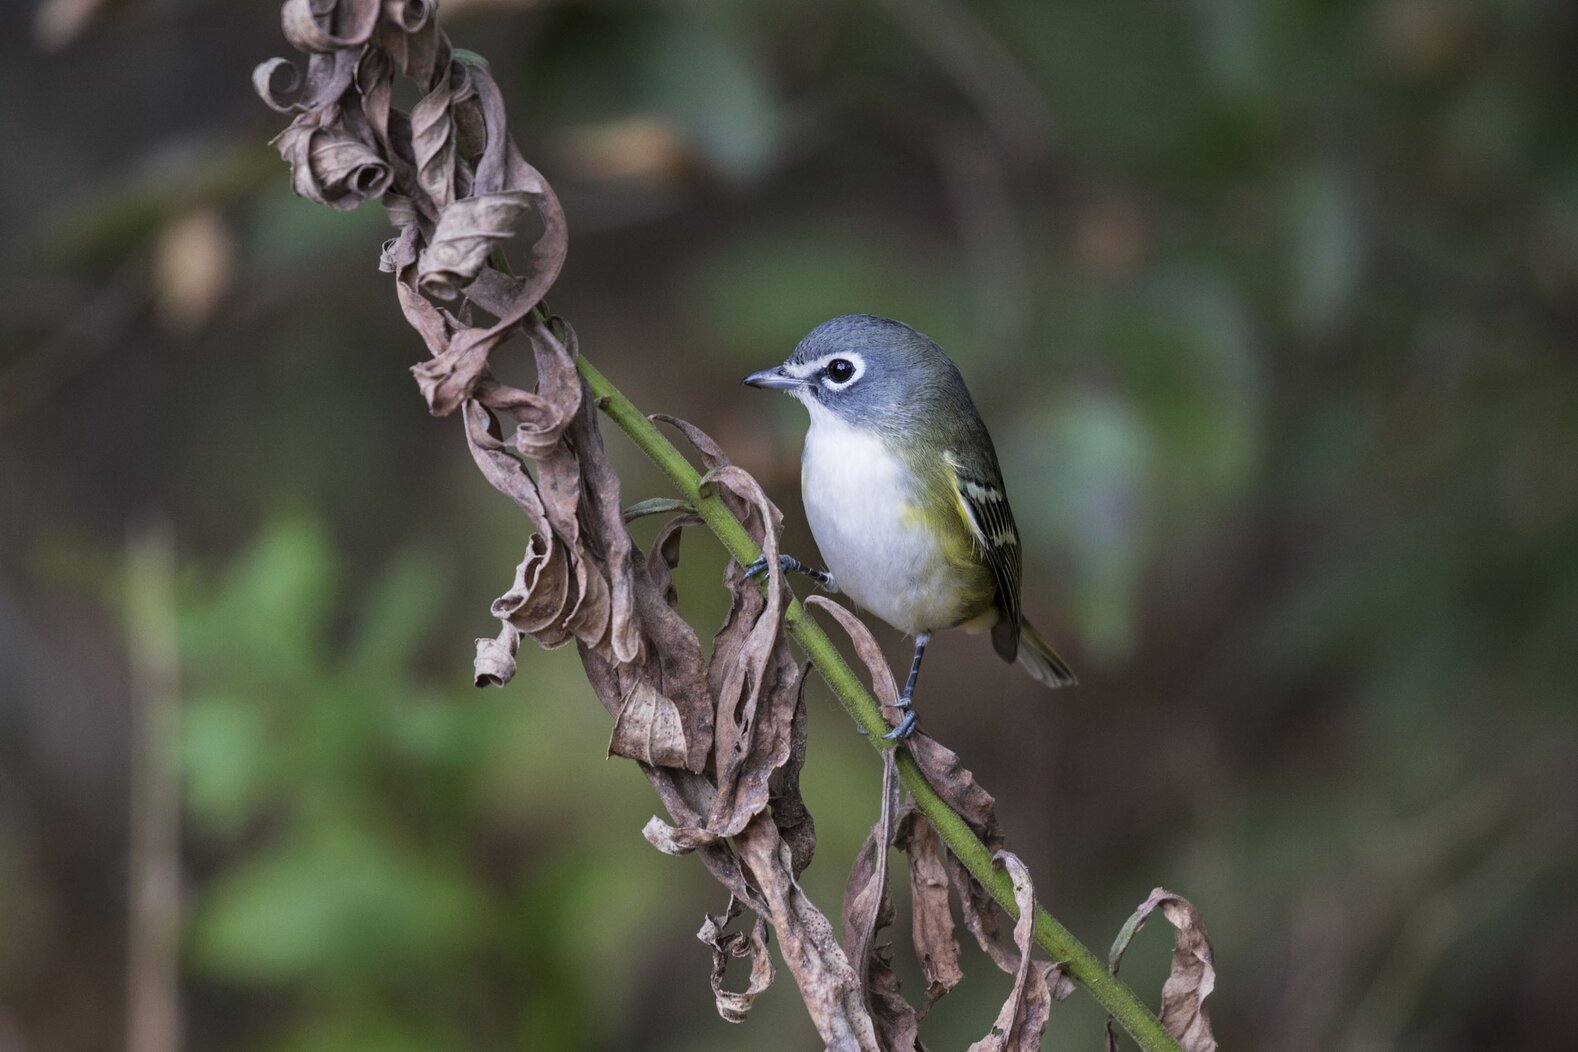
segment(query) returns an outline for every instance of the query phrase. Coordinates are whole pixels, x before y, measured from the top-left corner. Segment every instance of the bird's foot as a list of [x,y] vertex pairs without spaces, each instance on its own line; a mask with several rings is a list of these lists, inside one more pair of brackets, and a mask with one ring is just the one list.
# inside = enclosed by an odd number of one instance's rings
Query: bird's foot
[[[778,560],[781,571],[785,573],[796,573],[809,577],[827,592],[834,593],[838,591],[834,576],[830,572],[810,567],[791,555],[780,553]],[[746,579],[756,578],[768,570],[767,558],[763,554],[744,567]]]
[[914,710],[910,696],[906,695],[899,699],[896,707],[903,713],[899,724],[883,736],[883,740],[896,741],[905,741],[914,733],[918,723],[918,717]]

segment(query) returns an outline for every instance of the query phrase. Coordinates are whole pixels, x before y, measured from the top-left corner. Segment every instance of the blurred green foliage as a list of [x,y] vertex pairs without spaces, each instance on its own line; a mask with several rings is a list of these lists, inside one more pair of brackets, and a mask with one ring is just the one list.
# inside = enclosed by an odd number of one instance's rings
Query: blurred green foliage
[[[525,152],[554,180],[571,217],[572,257],[552,303],[578,326],[583,348],[643,407],[693,418],[763,480],[789,516],[788,549],[812,551],[796,500],[799,413],[735,384],[834,313],[871,310],[912,321],[956,356],[995,435],[1029,554],[1027,601],[1082,674],[1077,693],[1048,700],[973,640],[939,640],[920,711],[991,787],[1054,912],[1095,945],[1159,882],[1194,899],[1217,941],[1217,1030],[1231,1048],[1564,1048],[1578,929],[1573,903],[1578,727],[1571,667],[1578,614],[1578,10],[1564,0],[1236,0],[851,4],[685,0],[539,5],[451,1],[450,33],[494,64]],[[497,694],[465,688],[465,658],[521,550],[521,521],[471,467],[453,421],[427,420],[404,368],[420,354],[373,262],[386,226],[377,210],[337,216],[292,199],[244,73],[283,46],[271,6],[116,4],[66,51],[45,58],[8,35],[0,114],[23,161],[0,173],[0,281],[0,903],[0,1025],[45,1048],[107,1047],[119,1032],[129,708],[103,589],[129,520],[156,506],[174,518],[184,554],[181,770],[190,819],[186,1002],[194,1048],[808,1048],[812,1036],[783,977],[740,1030],[715,1019],[694,927],[721,899],[698,865],[657,856],[637,835],[656,801],[630,765],[599,762],[608,729],[570,653],[525,654],[519,679]],[[875,805],[876,765],[816,692],[806,791],[821,837],[807,889],[830,908]],[[208,208],[234,249],[219,298],[183,321],[159,247],[179,219]],[[984,1029],[1003,985],[977,960],[926,1026],[933,1047],[961,1047]],[[704,633],[719,617],[718,552],[694,538],[679,577],[683,607]],[[1078,996],[1053,1017],[1057,1041],[1094,1047],[1099,1021]],[[667,492],[635,453],[609,436],[629,501]],[[1125,976],[1154,991],[1166,956],[1154,931],[1125,958]]]

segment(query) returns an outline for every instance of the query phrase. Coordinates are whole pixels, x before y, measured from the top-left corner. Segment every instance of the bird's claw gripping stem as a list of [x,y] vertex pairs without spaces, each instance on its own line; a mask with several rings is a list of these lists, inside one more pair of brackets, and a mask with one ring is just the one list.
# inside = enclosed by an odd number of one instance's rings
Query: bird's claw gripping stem
[[[781,553],[778,558],[780,569],[785,573],[796,573],[809,577],[824,590],[835,594],[838,590],[834,576],[829,572],[808,566],[793,556]],[[745,566],[745,576],[749,579],[757,577],[766,572],[768,565],[767,559],[764,554]]]
[[918,717],[913,708],[911,698],[907,695],[898,699],[897,706],[902,713],[902,717],[899,724],[887,733],[882,736],[884,740],[895,741],[905,741],[914,733],[918,723]]

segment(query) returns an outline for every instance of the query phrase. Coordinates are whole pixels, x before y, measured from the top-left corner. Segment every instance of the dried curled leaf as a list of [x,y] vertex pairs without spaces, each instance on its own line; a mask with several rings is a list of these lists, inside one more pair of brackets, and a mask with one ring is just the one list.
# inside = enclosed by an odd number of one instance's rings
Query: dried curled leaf
[[324,125],[319,115],[303,113],[271,142],[291,166],[293,190],[299,195],[341,211],[354,209],[366,200],[382,195],[394,179],[391,167],[372,147],[338,123]]
[[908,855],[912,906],[912,933],[915,951],[927,984],[924,1010],[963,980],[960,949],[949,897],[949,876],[943,860],[943,847],[935,830],[920,812],[911,810],[899,820],[894,843]]
[[788,761],[792,739],[792,724],[799,696],[801,668],[791,655],[781,629],[786,590],[777,563],[777,539],[782,519],[751,476],[738,467],[725,465],[710,471],[703,483],[733,496],[747,511],[742,520],[769,560],[768,586],[766,596],[738,565],[731,563],[724,578],[733,598],[729,615],[715,637],[708,681],[716,703],[714,762],[718,792],[707,827],[727,836],[736,833],[769,804],[771,775]]
[[800,989],[822,1041],[831,1049],[883,1052],[871,1017],[866,1007],[859,976],[838,943],[827,920],[808,899],[792,875],[789,850],[769,818],[759,815],[735,839],[742,862],[760,889],[759,913],[765,916],[779,936],[780,950]]
[[[1145,924],[1150,915],[1159,908],[1175,930],[1175,943],[1169,975],[1163,987],[1161,1023],[1187,1052],[1215,1052],[1217,1045],[1204,1001],[1214,989],[1215,979],[1213,951],[1201,918],[1193,903],[1159,886],[1140,905],[1120,929],[1109,954],[1109,969],[1116,974],[1123,955],[1132,939]],[[1111,1024],[1109,1019],[1108,1033],[1111,1040]]]
[[676,856],[689,854],[707,846],[718,844],[723,838],[697,825],[672,826],[654,815],[642,829],[644,838],[662,853]]
[[1063,1000],[1072,990],[1072,982],[1055,963],[1033,961],[1035,897],[1031,877],[1023,862],[1010,852],[998,851],[994,856],[994,863],[1007,869],[1013,884],[1018,919],[1013,933],[1019,960],[1012,989],[989,1033],[970,1046],[969,1052],[1036,1052],[1040,1047],[1053,1000]]
[[[473,400],[464,409],[467,439],[475,460],[491,483],[516,501],[536,529],[509,590],[494,603],[493,614],[519,634],[529,635],[549,649],[577,639],[620,667],[640,660],[641,668],[624,667],[619,704],[635,696],[638,706],[627,715],[626,731],[638,717],[649,716],[656,722],[639,724],[646,730],[662,731],[676,713],[681,721],[685,753],[677,757],[671,737],[655,752],[639,747],[623,731],[615,738],[614,751],[652,762],[679,764],[699,771],[710,745],[712,702],[705,685],[705,667],[696,636],[666,602],[663,589],[637,573],[635,552],[621,515],[618,480],[608,465],[582,384],[573,367],[573,334],[562,340],[544,323],[530,327],[539,367],[538,393],[530,394],[487,382],[477,389],[489,402],[516,416],[519,427],[507,443],[492,411]],[[478,681],[498,682],[514,672],[508,649],[488,645],[479,650]],[[655,695],[634,692],[641,679],[662,683],[663,713],[642,709]],[[537,479],[525,467],[521,446],[542,453]],[[646,589],[644,612],[638,615],[638,589]]]
[[856,858],[847,881],[843,906],[844,946],[849,958],[857,967],[866,996],[866,1003],[884,1048],[907,1051],[917,1047],[919,1018],[915,1010],[900,994],[898,981],[891,968],[891,947],[876,945],[876,933],[893,922],[894,910],[887,883],[887,854],[894,832],[899,791],[895,750],[883,752],[884,768],[879,816]]
[[667,424],[679,431],[697,450],[702,456],[706,470],[710,471],[729,464],[729,459],[717,442],[700,428],[680,418],[665,413],[654,413],[649,416],[653,421]]
[[[988,848],[995,851],[1001,848],[1003,840],[995,809],[995,802],[953,752],[924,734],[917,733],[909,741],[909,751],[929,783],[950,808],[960,815]],[[1019,967],[1019,955],[999,945],[998,938],[1002,913],[994,898],[951,854],[947,860],[947,868],[959,895],[961,914],[967,928],[1000,969],[1011,974]]]
[[801,667],[799,687],[790,728],[790,743],[788,756],[783,765],[773,772],[769,781],[769,804],[773,821],[791,851],[792,873],[797,878],[811,862],[815,847],[815,827],[814,820],[801,795],[799,778],[806,757],[807,715],[804,690],[809,664]]
[[473,88],[466,66],[453,61],[413,108],[409,117],[411,147],[416,185],[426,197],[434,211],[443,214],[467,189],[472,174],[459,161],[460,156],[456,133],[458,106],[472,98]]
[[301,51],[325,53],[355,48],[367,42],[372,34],[380,12],[381,0],[286,0],[282,8],[282,28],[290,43]]
[[[895,706],[898,696],[898,690],[891,670],[869,630],[852,611],[824,596],[813,595],[806,598],[806,604],[826,610],[836,619],[849,636],[856,649],[857,655],[866,666],[872,678],[872,692],[879,704],[885,708]],[[910,739],[912,743],[923,736],[917,733]]]
[[476,656],[474,660],[474,684],[479,687],[501,687],[513,678],[516,668],[516,655],[519,647],[520,633],[511,625],[505,624],[496,638],[476,638]]
[[418,288],[427,295],[446,301],[455,299],[481,272],[495,246],[513,236],[521,217],[531,206],[531,197],[522,191],[503,191],[454,201],[444,208],[418,266]]
[[621,756],[657,766],[684,767],[687,761],[688,747],[678,706],[673,700],[659,693],[649,682],[636,682],[617,716],[607,754]]
[[[706,916],[697,938],[712,948],[713,954],[711,984],[719,1016],[731,1023],[743,1023],[755,999],[769,987],[774,977],[774,970],[766,943],[766,921],[760,917],[756,919],[749,935],[741,932],[726,932],[727,925],[741,912],[741,901],[732,895],[724,914]],[[751,981],[746,991],[727,991],[723,985],[729,959],[751,957]]]
[[432,15],[437,0],[382,0],[384,17],[403,32],[409,34],[416,33],[423,29]]

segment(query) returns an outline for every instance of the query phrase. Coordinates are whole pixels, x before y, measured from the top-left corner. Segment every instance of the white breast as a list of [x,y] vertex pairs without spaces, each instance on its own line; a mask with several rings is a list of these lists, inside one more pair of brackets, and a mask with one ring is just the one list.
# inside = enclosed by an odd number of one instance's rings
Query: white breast
[[821,553],[842,592],[895,627],[909,634],[951,626],[957,614],[957,589],[938,543],[903,511],[914,499],[910,470],[888,450],[878,434],[848,424],[808,398],[811,419],[802,462],[802,491],[807,517]]

